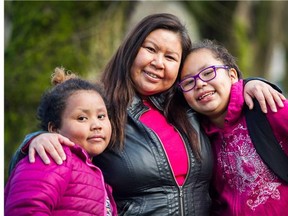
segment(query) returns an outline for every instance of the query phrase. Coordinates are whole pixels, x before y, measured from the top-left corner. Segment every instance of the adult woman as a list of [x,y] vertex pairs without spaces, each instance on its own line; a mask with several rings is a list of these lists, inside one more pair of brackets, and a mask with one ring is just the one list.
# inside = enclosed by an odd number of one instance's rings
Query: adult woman
[[[113,187],[113,195],[117,204],[119,215],[208,215],[210,204],[210,198],[208,192],[209,183],[212,172],[212,155],[207,137],[200,130],[196,116],[194,112],[169,112],[170,99],[181,63],[188,53],[191,46],[191,42],[186,29],[174,15],[168,14],[155,14],[146,17],[134,28],[116,52],[104,71],[102,79],[107,92],[107,97],[112,109],[111,117],[114,134],[122,145],[122,149],[118,151],[108,150],[94,158],[94,163],[102,169],[106,181]],[[65,159],[60,143],[70,144],[62,135],[44,134],[36,137],[30,145],[29,154],[32,161],[35,149],[44,160],[44,162],[49,163],[45,149],[57,160]],[[25,141],[30,139],[30,135]]]

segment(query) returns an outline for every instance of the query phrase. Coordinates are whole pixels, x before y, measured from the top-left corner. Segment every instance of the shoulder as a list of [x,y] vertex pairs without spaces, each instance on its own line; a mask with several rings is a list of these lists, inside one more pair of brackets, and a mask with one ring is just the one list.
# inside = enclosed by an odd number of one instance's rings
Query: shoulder
[[269,122],[274,123],[279,122],[283,122],[284,125],[283,126],[287,125],[288,119],[288,100],[284,100],[286,101],[283,101],[284,107],[277,107],[277,112],[272,112],[270,108],[268,106],[268,110],[267,117],[269,121]]

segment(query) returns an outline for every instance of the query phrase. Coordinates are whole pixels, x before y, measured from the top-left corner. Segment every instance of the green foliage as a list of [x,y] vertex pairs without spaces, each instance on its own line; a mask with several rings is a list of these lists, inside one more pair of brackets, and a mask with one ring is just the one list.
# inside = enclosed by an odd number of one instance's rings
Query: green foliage
[[[50,77],[53,71],[56,66],[62,66],[84,77],[88,77],[89,73],[95,79],[100,68],[102,68],[111,56],[118,44],[107,45],[112,38],[117,39],[114,41],[120,41],[124,32],[123,25],[125,17],[126,9],[129,5],[124,2],[88,1],[32,1],[27,2],[23,1],[5,1],[5,17],[12,25],[11,37],[8,44],[5,48],[5,68],[4,83],[5,117],[4,121],[5,125],[5,151],[5,179],[7,179],[7,166],[12,155],[27,134],[37,130],[36,110],[41,96],[46,89],[50,87]],[[106,54],[102,56],[100,51],[98,58],[91,56],[95,54],[94,43],[99,43],[97,37],[108,39],[96,48]],[[110,32],[98,27],[104,22],[108,29],[114,29],[118,22],[119,22],[116,34],[110,35]],[[117,23],[110,27],[108,21],[102,20],[109,15],[110,23]]]
[[[123,39],[128,19],[136,2],[132,1],[4,1],[5,20],[13,26],[9,41],[5,47],[4,103],[5,119],[4,143],[5,147],[5,179],[7,179],[7,166],[12,155],[22,141],[26,134],[37,130],[36,111],[41,95],[50,85],[50,76],[56,66],[62,66],[88,79],[96,79],[99,74]],[[287,33],[288,29],[286,25],[288,4],[275,1],[261,2],[229,1],[183,1],[186,7],[196,20],[200,31],[201,38],[215,39],[223,43],[233,55],[237,57],[240,68],[245,73],[245,77],[258,75],[263,77],[264,72],[267,68],[266,64],[270,58],[266,53],[269,47],[268,43],[274,40],[279,40],[278,34],[282,34],[283,42],[287,52],[288,48]],[[252,9],[251,18],[246,19],[250,28],[240,20],[237,13],[240,4],[249,4]],[[279,3],[284,15],[282,22],[268,23],[275,16],[270,16],[272,6]],[[288,90],[288,82],[283,82]],[[276,23],[279,29],[273,30]],[[276,11],[274,15],[281,14]]]

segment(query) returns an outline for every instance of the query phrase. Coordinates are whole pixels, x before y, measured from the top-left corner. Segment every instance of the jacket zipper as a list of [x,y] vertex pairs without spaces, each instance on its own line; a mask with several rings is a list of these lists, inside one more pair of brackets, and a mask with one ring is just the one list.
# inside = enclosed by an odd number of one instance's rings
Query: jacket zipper
[[[185,216],[184,211],[184,201],[183,190],[183,186],[179,186],[179,185],[176,179],[173,171],[171,167],[172,167],[168,158],[168,156],[163,144],[159,137],[154,131],[149,128],[149,129],[157,138],[160,143],[165,154],[167,163],[169,164],[169,168],[174,180],[174,181],[178,188],[179,194],[179,202],[180,210],[179,208],[180,216]],[[185,148],[188,162],[188,171],[185,179],[183,183],[184,186],[185,184],[185,183],[189,174],[190,174],[190,161],[189,154],[187,148],[186,143],[181,134],[174,126],[175,131],[176,129],[178,133],[181,138]],[[148,107],[148,109],[143,111],[139,116],[148,111],[149,109]],[[145,128],[147,129],[146,126]]]
[[[186,176],[182,186],[179,186],[176,180],[174,175],[173,174],[176,183],[179,189],[179,193],[180,207],[180,215],[182,216],[186,215],[184,213],[184,203],[183,188],[190,173],[190,162],[189,153],[187,149],[187,147],[185,141],[182,136],[180,132],[174,127],[176,129],[178,133],[181,138],[184,145],[187,157],[188,168]],[[170,169],[171,169],[171,165],[169,164],[170,165]]]
[[[184,216],[184,201],[183,190],[183,186],[179,186],[179,185],[176,179],[173,171],[171,167],[172,167],[170,161],[169,161],[167,153],[162,142],[157,134],[152,130],[151,130],[155,135],[161,144],[162,146],[162,148],[165,154],[167,163],[169,164],[169,168],[173,177],[174,181],[178,188],[179,194],[179,202],[180,210],[179,208],[180,216]],[[188,171],[186,175],[186,177],[183,183],[183,185],[184,185],[190,172],[190,160],[188,151],[184,140],[182,136],[176,128],[175,128],[180,136],[183,142],[185,148],[188,161]]]
[[184,216],[184,200],[182,186],[179,186],[179,193],[180,207],[180,215],[183,216]]

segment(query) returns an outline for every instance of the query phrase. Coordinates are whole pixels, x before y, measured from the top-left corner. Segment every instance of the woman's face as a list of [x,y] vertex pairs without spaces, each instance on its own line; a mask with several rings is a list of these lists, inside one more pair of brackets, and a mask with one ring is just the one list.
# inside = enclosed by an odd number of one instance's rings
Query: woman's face
[[65,109],[61,121],[62,123],[60,128],[57,132],[65,136],[78,145],[85,149],[90,156],[94,156],[100,154],[105,150],[109,143],[112,131],[110,122],[107,111],[106,106],[101,96],[95,91],[79,90],[70,96],[67,100]]
[[147,96],[152,95],[163,92],[169,89],[174,83],[177,77],[181,61],[182,53],[182,49],[180,37],[178,34],[171,31],[162,29],[159,29],[152,32],[147,36],[139,50],[130,71],[132,80],[138,93],[139,93],[143,96]]
[[[196,78],[196,86],[191,90],[187,92],[184,92],[184,96],[189,105],[196,111],[207,116],[211,118],[217,118],[225,116],[230,95],[230,91],[232,84],[238,81],[237,72],[233,68],[228,70],[223,68],[217,68],[216,71],[216,77],[208,82],[205,82],[199,79],[199,77]],[[193,52],[188,55],[183,66],[181,74],[181,80],[190,75],[194,76],[199,73],[202,69],[215,65],[223,65],[223,62],[220,60],[215,58],[212,52],[208,49],[203,48]]]

